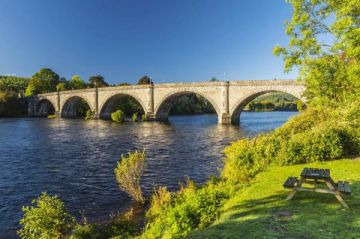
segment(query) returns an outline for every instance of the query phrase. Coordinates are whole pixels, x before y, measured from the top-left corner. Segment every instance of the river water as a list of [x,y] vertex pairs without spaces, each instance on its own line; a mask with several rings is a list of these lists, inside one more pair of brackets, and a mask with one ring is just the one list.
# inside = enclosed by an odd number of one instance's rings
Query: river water
[[242,112],[240,126],[218,125],[216,115],[182,116],[174,116],[169,118],[169,123],[152,122],[115,124],[109,121],[95,120],[91,121],[64,119],[27,118],[19,119],[0,119],[0,238],[16,238],[16,231],[19,227],[18,222],[22,215],[21,210],[22,205],[29,205],[32,199],[45,191],[51,194],[57,194],[65,203],[68,210],[77,217],[85,216],[89,221],[97,221],[106,220],[111,213],[122,211],[132,206],[131,200],[125,193],[120,191],[116,183],[114,175],[114,169],[121,154],[125,154],[129,151],[145,149],[148,161],[146,171],[142,179],[142,184],[145,194],[150,195],[154,186],[166,185],[169,189],[174,190],[178,189],[180,183],[187,177],[199,183],[206,181],[210,175],[217,175],[219,170],[222,166],[223,149],[233,141],[245,137],[251,137],[257,134],[280,126],[297,112],[268,112],[258,113]]

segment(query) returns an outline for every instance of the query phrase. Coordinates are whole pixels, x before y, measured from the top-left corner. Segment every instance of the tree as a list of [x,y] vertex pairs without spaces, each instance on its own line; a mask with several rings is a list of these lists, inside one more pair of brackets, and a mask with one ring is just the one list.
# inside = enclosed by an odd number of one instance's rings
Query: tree
[[307,84],[305,95],[312,105],[321,107],[334,106],[344,103],[346,104],[356,98],[360,97],[360,67],[359,63],[360,59],[360,5],[358,0],[287,0],[293,6],[293,15],[291,21],[286,23],[286,33],[290,38],[289,43],[287,47],[276,46],[273,51],[275,55],[280,55],[284,58],[286,72],[290,71],[294,66],[299,66],[300,80],[304,80]]
[[120,188],[126,192],[138,203],[143,204],[145,201],[141,188],[140,184],[140,180],[145,168],[146,159],[144,150],[143,152],[136,151],[133,153],[128,153],[128,156],[121,155],[121,158],[117,164],[117,166],[114,171],[115,171],[116,180],[118,183]]
[[63,202],[56,196],[51,196],[46,193],[42,193],[38,198],[31,202],[35,205],[29,206],[25,206],[21,209],[24,213],[24,217],[20,220],[20,224],[22,228],[18,230],[18,234],[21,238],[32,239],[45,238],[43,239],[52,238],[62,238],[68,233],[75,223],[75,219],[71,215],[67,213]]
[[66,90],[66,86],[64,82],[61,82],[56,85],[56,90],[58,91],[62,91]]
[[29,79],[21,77],[9,76],[0,76],[0,117],[6,117],[21,116],[26,114],[26,103],[23,98],[26,87],[29,81]]
[[152,83],[151,78],[147,76],[144,76],[139,79],[137,84],[140,85],[145,85],[150,84]]
[[69,89],[82,89],[87,88],[87,84],[83,81],[79,75],[74,75],[68,83],[69,87]]
[[122,83],[119,83],[118,86],[129,86],[132,85],[126,82]]
[[210,82],[218,82],[219,81],[216,77],[212,77],[210,80]]
[[89,86],[93,88],[94,86],[95,88],[95,83],[98,88],[102,87],[106,87],[110,85],[105,81],[104,77],[100,75],[95,75],[97,76],[91,76],[89,79]]
[[37,94],[56,91],[56,87],[59,82],[60,82],[60,76],[50,69],[46,68],[42,68],[39,72],[35,73],[30,80],[26,89],[25,96],[29,96]]
[[24,93],[29,82],[29,78],[20,77],[10,76],[2,76],[4,77],[0,77],[1,84],[0,89],[0,91],[13,91],[19,94],[20,94]]

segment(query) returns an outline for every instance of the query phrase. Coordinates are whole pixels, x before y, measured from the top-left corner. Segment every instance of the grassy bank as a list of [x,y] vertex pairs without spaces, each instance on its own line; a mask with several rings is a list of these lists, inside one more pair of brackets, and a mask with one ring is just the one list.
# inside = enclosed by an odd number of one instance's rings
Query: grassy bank
[[[189,238],[268,238],[349,238],[360,238],[360,158],[354,159],[339,160],[323,163],[319,162],[315,163],[278,167],[271,167],[266,171],[259,174],[249,184],[249,186],[241,190],[227,202],[223,208],[223,212],[221,216],[214,224],[207,228],[202,230],[198,230],[190,234]],[[286,201],[285,199],[289,191],[284,189],[282,185],[288,176],[298,176],[304,167],[314,167],[327,168],[331,169],[332,178],[336,181],[341,180],[349,180],[353,195],[344,198],[350,207],[350,210],[344,209],[334,196],[330,195],[307,192],[298,192],[291,201]]]

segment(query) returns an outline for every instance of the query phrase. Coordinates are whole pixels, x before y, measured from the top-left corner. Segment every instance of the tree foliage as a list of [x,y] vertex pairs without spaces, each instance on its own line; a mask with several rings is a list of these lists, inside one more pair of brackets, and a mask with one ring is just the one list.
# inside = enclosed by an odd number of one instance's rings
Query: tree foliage
[[87,88],[87,84],[83,81],[79,75],[76,75],[72,76],[72,77],[70,81],[68,81],[68,89],[71,90],[82,89]]
[[24,92],[29,81],[29,79],[27,78],[11,76],[0,76],[0,117],[4,116],[8,117],[25,115],[26,111],[25,102],[23,98]]
[[95,75],[97,76],[91,76],[89,79],[89,86],[91,87],[95,87],[96,84],[96,87],[100,88],[101,87],[106,87],[110,85],[105,81],[104,77],[100,75]]
[[35,73],[30,80],[26,89],[25,95],[27,96],[31,96],[37,94],[56,91],[56,87],[60,81],[60,79],[59,75],[50,69],[46,68],[42,68],[39,72]]
[[311,104],[317,106],[335,106],[343,103],[347,104],[360,95],[360,68],[359,64],[360,56],[360,4],[359,0],[287,0],[293,6],[293,15],[290,21],[286,23],[286,33],[290,38],[289,42],[287,47],[276,46],[273,51],[275,55],[280,55],[284,58],[286,72],[290,71],[294,66],[299,66],[300,80],[304,80],[307,84],[305,95]]
[[29,79],[24,77],[6,76],[0,76],[0,91],[13,91],[17,93],[21,93],[25,92],[27,86],[29,81]]
[[219,81],[216,77],[212,77],[210,80],[210,82],[218,82]]
[[63,238],[68,233],[75,223],[75,219],[71,215],[67,213],[63,202],[56,196],[51,196],[46,193],[42,193],[38,198],[31,202],[35,205],[29,206],[24,206],[22,209],[24,213],[23,218],[19,221],[22,228],[18,231],[18,235],[22,238],[31,239],[44,239]]
[[147,85],[152,83],[151,78],[147,76],[144,76],[139,79],[137,84],[140,85]]
[[171,108],[169,113],[172,115],[179,115],[184,114],[188,115],[193,114],[215,113],[215,110],[211,104],[203,97],[199,95],[193,94],[188,94],[182,96],[178,98]]

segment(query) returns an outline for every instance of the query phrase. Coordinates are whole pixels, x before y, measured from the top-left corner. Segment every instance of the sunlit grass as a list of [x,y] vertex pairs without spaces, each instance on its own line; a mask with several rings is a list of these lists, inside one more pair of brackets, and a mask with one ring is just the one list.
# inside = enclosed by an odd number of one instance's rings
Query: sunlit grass
[[[354,159],[339,160],[330,162],[280,167],[272,167],[268,171],[261,173],[252,181],[248,187],[237,193],[224,207],[222,216],[211,226],[203,230],[196,231],[188,237],[193,238],[302,238],[348,238],[360,238],[360,158]],[[298,192],[290,202],[285,200],[289,190],[283,189],[282,185],[288,176],[299,176],[304,167],[330,168],[331,172],[331,176],[335,181],[342,180],[350,181],[350,185],[353,195],[345,197],[345,201],[350,207],[350,209],[343,208],[333,195],[308,192]]]

